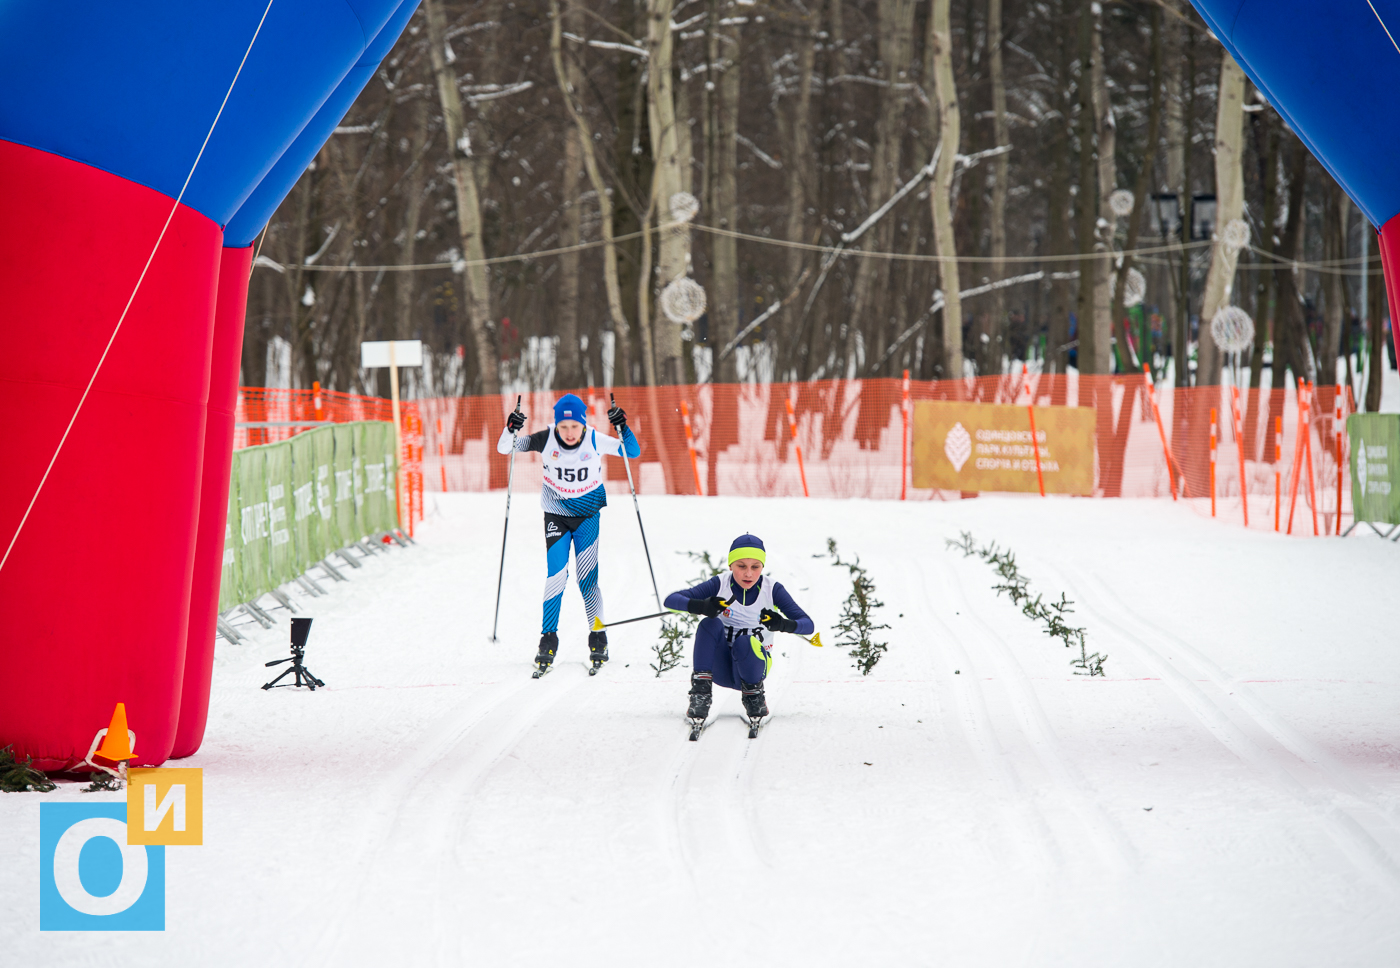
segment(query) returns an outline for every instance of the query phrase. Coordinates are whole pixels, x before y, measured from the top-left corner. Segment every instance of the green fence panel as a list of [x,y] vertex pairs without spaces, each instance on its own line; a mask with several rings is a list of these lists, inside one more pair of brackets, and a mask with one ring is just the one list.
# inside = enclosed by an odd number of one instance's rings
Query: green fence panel
[[333,427],[313,430],[311,435],[314,439],[314,451],[317,507],[321,518],[319,553],[315,560],[319,561],[339,546],[334,543],[333,527],[334,507],[334,450],[335,440]]
[[237,463],[239,454],[235,452],[226,518],[226,522],[220,579],[218,610],[221,614],[241,603],[239,595],[239,548],[241,544],[236,529],[236,523],[239,519],[238,510],[238,482]]
[[299,565],[291,528],[291,506],[293,453],[289,441],[265,447],[265,477],[267,488],[268,521],[269,531],[268,569],[271,588],[290,581],[306,569]]
[[373,530],[366,515],[365,502],[365,480],[364,467],[366,455],[365,423],[357,422],[351,425],[352,429],[354,452],[352,463],[352,472],[357,523],[356,539]]
[[385,461],[388,455],[385,441],[392,431],[391,425],[383,422],[367,422],[363,427],[364,459],[362,467],[365,480],[363,514],[368,532],[376,533],[388,530],[392,527],[386,496],[386,476]]
[[395,449],[395,439],[393,423],[384,422],[385,431],[383,464],[385,476],[385,509],[386,517],[385,530],[399,527],[398,504],[398,456]]
[[324,556],[323,522],[316,502],[317,468],[314,435],[321,430],[296,435],[288,442],[291,452],[292,476],[290,506],[292,542],[294,546],[299,570],[304,571]]
[[265,472],[266,464],[266,452],[263,447],[245,449],[235,455],[234,472],[239,498],[238,506],[239,548],[239,602],[253,601],[270,588],[268,567],[269,549],[269,521]]
[[1347,427],[1350,444],[1349,459],[1355,520],[1394,524],[1400,522],[1400,414],[1355,414],[1348,417]]
[[332,428],[334,436],[333,487],[333,502],[330,535],[332,549],[339,549],[361,537],[356,511],[354,476],[354,427],[349,424],[341,424]]

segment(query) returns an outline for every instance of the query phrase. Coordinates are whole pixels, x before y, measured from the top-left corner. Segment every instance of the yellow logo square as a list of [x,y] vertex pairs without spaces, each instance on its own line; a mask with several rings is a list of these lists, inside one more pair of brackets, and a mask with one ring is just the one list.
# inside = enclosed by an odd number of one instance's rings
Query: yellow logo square
[[202,845],[202,768],[133,768],[128,771],[127,812],[127,840],[129,845]]

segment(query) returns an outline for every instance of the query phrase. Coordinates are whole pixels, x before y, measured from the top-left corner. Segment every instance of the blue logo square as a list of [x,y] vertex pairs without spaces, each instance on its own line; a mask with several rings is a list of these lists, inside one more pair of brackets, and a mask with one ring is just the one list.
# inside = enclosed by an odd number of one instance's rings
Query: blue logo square
[[165,927],[165,846],[128,846],[126,830],[127,803],[40,803],[40,931],[163,931]]

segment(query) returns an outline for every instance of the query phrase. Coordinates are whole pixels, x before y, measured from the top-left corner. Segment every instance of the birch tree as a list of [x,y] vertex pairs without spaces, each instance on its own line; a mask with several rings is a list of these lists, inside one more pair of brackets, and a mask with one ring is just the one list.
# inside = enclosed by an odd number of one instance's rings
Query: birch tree
[[1209,327],[1217,311],[1230,304],[1239,250],[1226,244],[1223,231],[1231,222],[1242,217],[1244,207],[1243,150],[1245,79],[1243,72],[1228,52],[1222,51],[1215,131],[1216,229],[1212,243],[1212,256],[1203,296],[1198,354],[1197,385],[1218,385],[1220,381],[1222,354],[1210,336]]
[[954,74],[949,9],[951,0],[932,0],[927,37],[932,53],[934,76],[934,93],[929,110],[929,123],[938,127],[941,146],[930,192],[930,202],[933,226],[934,250],[939,257],[939,279],[943,296],[942,357],[943,379],[961,379],[963,372],[962,318],[957,252],[953,223],[952,194],[957,152],[960,144],[961,124]]

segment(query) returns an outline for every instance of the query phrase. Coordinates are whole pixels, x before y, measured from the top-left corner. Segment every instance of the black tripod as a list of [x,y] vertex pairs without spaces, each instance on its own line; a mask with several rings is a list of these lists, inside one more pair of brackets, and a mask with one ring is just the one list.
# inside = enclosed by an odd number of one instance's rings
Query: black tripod
[[271,689],[289,674],[294,674],[294,682],[285,685],[299,687],[303,685],[314,691],[317,686],[325,686],[324,682],[315,677],[303,664],[303,658],[312,620],[311,618],[295,618],[291,618],[291,637],[290,646],[292,654],[290,658],[275,660],[265,663],[266,668],[290,661],[292,665],[273,680],[261,687],[265,690]]

